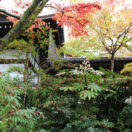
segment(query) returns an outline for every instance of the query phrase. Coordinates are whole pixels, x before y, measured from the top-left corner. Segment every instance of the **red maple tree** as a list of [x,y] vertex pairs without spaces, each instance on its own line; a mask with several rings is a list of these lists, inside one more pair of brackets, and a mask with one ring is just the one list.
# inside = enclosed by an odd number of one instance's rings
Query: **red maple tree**
[[[14,1],[15,5],[16,8],[10,9],[5,8],[7,7],[0,7],[0,12],[5,14],[9,16],[8,19],[10,20],[14,23],[14,27],[13,28],[11,33],[11,31],[5,36],[1,40],[1,45],[0,49],[2,49],[2,47],[4,47],[10,42],[17,38],[25,31],[30,31],[34,28],[40,28],[41,31],[41,26],[45,25],[46,26],[48,27],[45,22],[44,22],[40,19],[35,19],[36,17],[45,6],[48,6],[45,4],[49,1],[47,0],[36,0],[31,3],[27,2],[29,1],[21,0],[11,0]],[[53,4],[52,8],[53,8],[57,9],[57,13],[56,13],[54,18],[53,19],[58,21],[59,22],[58,25],[64,26],[62,25],[70,26],[71,28],[71,34],[74,36],[78,36],[82,34],[88,35],[86,31],[84,30],[87,24],[91,23],[90,22],[87,18],[87,16],[92,14],[96,8],[97,9],[100,10],[101,8],[98,4],[92,3],[84,3],[82,4],[70,5],[66,7],[62,6],[62,7],[58,4],[59,6]],[[35,14],[35,17],[33,17],[33,14]],[[25,19],[24,21],[22,20]],[[17,27],[16,25],[17,23]]]
[[[57,12],[53,18],[53,19],[58,21],[59,22],[58,25],[64,26],[62,25],[70,26],[71,28],[71,35],[75,36],[79,36],[83,34],[88,35],[88,33],[84,30],[87,24],[91,23],[90,22],[87,18],[86,16],[87,16],[94,12],[94,9],[99,9],[100,11],[101,7],[100,6],[94,3],[87,3],[83,4],[79,3],[80,4],[65,6],[67,7],[61,7],[61,5],[60,4],[56,4],[51,7],[57,9]],[[20,17],[8,16],[7,19],[13,22],[13,23],[15,27],[16,24],[19,20],[23,14],[23,13],[31,4],[31,3],[26,1],[20,0],[13,0],[15,5],[14,4],[15,8],[8,10],[12,13]],[[44,24],[48,29],[48,27],[44,21],[41,20],[43,19],[37,18],[35,21],[34,25],[27,29],[27,31],[31,31],[34,28],[39,28],[41,31],[41,28]]]
[[[12,9],[8,9],[9,13],[4,13],[7,15],[7,19],[13,22],[13,26],[15,26],[19,20],[23,15],[24,11],[31,5],[31,3],[26,1],[20,0],[13,0],[15,5],[14,4],[14,8]],[[29,28],[25,31],[30,32],[35,28],[37,28],[41,30],[42,32],[42,26],[45,26],[46,28],[50,28],[49,27],[46,22],[45,22],[40,18],[36,18],[34,24],[29,27]],[[7,9],[7,8],[2,6],[0,6],[0,8],[5,8],[6,11]],[[5,14],[2,12],[0,12],[1,14]]]
[[57,12],[53,18],[55,20],[59,22],[59,25],[63,26],[65,25],[72,28],[71,29],[70,35],[77,37],[84,34],[84,35],[88,35],[87,31],[85,31],[85,27],[91,22],[89,21],[87,16],[90,16],[93,12],[94,14],[95,9],[96,9],[100,10],[101,8],[98,4],[92,3],[87,3],[83,4],[79,3],[78,4],[65,7],[60,8],[58,14]]

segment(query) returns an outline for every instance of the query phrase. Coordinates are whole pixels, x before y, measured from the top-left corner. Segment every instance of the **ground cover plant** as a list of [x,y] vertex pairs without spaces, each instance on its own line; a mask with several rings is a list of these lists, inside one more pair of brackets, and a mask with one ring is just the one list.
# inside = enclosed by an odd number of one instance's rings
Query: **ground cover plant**
[[96,71],[90,67],[90,65],[85,61],[81,66],[72,70],[63,69],[59,71],[56,75],[50,75],[42,74],[41,86],[37,86],[30,81],[24,83],[22,80],[16,79],[10,79],[8,75],[1,74],[0,83],[0,102],[1,100],[0,107],[0,131],[36,131],[59,132],[83,132],[87,131],[108,132],[131,132],[132,128],[132,119],[131,121],[132,109],[131,100],[130,98],[132,94],[132,77],[124,75],[119,75],[115,73],[101,69],[101,71]]

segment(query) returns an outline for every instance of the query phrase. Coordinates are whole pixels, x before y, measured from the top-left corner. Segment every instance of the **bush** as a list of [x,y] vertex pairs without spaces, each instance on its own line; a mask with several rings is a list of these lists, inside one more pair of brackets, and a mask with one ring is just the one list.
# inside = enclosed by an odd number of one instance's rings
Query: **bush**
[[[96,75],[97,72],[88,72],[75,70],[69,71],[71,70],[63,70],[62,72],[57,74],[57,76],[46,76],[42,79],[41,88],[34,90],[35,95],[31,95],[27,102],[32,100],[32,98],[35,100],[39,100],[35,106],[43,112],[44,118],[39,121],[41,127],[52,132],[57,131],[62,131],[60,132],[67,131],[72,132],[77,131],[75,132],[88,131],[95,131],[99,132],[103,130],[104,131],[116,131],[114,132],[125,130],[131,130],[131,126],[129,125],[121,119],[121,114],[123,110],[129,106],[125,102],[125,100],[130,97],[132,93],[131,84],[131,77],[127,76],[123,76],[107,71],[102,71],[106,74],[101,77],[100,75]],[[32,93],[29,89],[29,93]],[[124,124],[122,127],[122,122]],[[32,106],[34,102],[33,100]],[[132,123],[131,121],[128,123]],[[111,75],[111,77],[108,76]],[[127,117],[128,116],[126,112]]]
[[0,95],[1,93],[0,100],[0,130],[11,131],[18,131],[59,132],[83,132],[87,131],[104,132],[132,132],[132,123],[131,116],[132,112],[131,107],[130,98],[132,94],[132,77],[128,76],[120,75],[108,71],[102,70],[102,72],[96,71],[96,72],[92,69],[90,67],[86,68],[82,65],[80,68],[76,68],[76,70],[64,70],[59,73],[55,76],[43,75],[40,87],[36,87],[33,83],[29,82],[24,82],[17,79],[10,79],[6,74],[0,78]]
[[129,63],[125,65],[121,72],[121,74],[132,74],[132,63]]
[[[106,78],[103,80],[102,87],[103,87],[107,89],[106,91],[102,91],[98,97],[97,96],[96,101],[97,105],[96,105],[99,109],[99,111],[97,115],[98,118],[101,119],[107,118],[108,119],[115,124],[114,127],[113,131],[122,131],[126,128],[128,128],[132,130],[131,125],[128,125],[128,123],[123,121],[120,115],[121,115],[122,111],[128,107],[128,106],[132,108],[132,106],[129,106],[129,104],[127,104],[125,100],[129,98],[132,94],[132,78],[127,76],[128,77],[123,76],[119,76],[117,77],[112,79]],[[131,115],[127,113],[126,111],[126,115],[129,116]],[[132,120],[131,123],[132,125]]]
[[25,85],[17,79],[15,77],[13,81],[7,74],[3,75],[1,73],[0,84],[0,131],[27,131],[34,130],[35,126],[36,120],[37,115],[34,114],[36,110],[37,109],[33,107],[27,108],[26,108],[22,105],[21,101],[24,101],[22,100],[21,99],[21,95],[25,93],[25,89],[24,91]]

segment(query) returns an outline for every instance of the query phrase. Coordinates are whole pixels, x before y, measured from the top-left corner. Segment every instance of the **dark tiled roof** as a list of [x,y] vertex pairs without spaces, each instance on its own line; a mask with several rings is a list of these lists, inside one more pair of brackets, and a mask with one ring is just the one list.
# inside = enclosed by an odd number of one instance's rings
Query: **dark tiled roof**
[[40,18],[43,20],[47,20],[52,19],[52,18],[54,15],[55,14],[52,14],[48,15],[41,16],[37,17]]
[[[90,59],[89,61],[91,65],[94,69],[99,70],[99,67],[103,67],[105,69],[110,69],[111,67],[111,62],[109,58],[103,57],[104,58],[96,59]],[[118,73],[120,73],[120,72],[124,66],[126,64],[132,62],[132,57],[123,57],[121,58],[115,58],[115,62],[114,71]],[[74,57],[70,57],[62,59],[65,63],[70,62],[70,63],[74,63],[75,65],[75,63],[80,64],[85,60],[86,60],[86,58]]]
[[6,19],[7,16],[3,14],[0,14],[0,23],[10,23],[12,22]]
[[[54,15],[55,14],[52,14],[48,15],[40,16],[37,18],[42,18],[43,20],[47,20],[52,19],[52,18]],[[8,22],[12,22],[6,19],[7,15],[1,14],[0,15],[0,22],[6,22],[4,23]]]
[[[85,60],[86,60],[86,58],[76,57],[68,57],[63,59],[65,60],[63,61],[67,61],[71,62],[69,61],[74,62],[74,61],[77,62],[81,62]],[[99,59],[89,59],[90,62],[105,62],[110,61],[110,58],[104,57],[103,57]],[[121,57],[119,58],[115,58],[115,61],[132,61],[132,57]]]

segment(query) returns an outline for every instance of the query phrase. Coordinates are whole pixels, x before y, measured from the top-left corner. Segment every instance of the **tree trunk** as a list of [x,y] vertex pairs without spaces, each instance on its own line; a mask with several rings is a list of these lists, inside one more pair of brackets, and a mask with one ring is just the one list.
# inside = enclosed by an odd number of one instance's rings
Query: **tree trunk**
[[114,72],[114,55],[112,55],[111,58],[111,71]]
[[29,53],[30,52],[26,51],[26,55],[25,66],[26,72],[24,74],[24,82],[26,82],[27,81],[28,83],[28,78],[29,72],[28,74],[29,64]]
[[12,41],[17,38],[27,29],[34,23],[34,21],[38,15],[42,10],[44,6],[45,6],[48,1],[49,0],[34,0],[31,5],[24,13],[24,14],[18,22],[7,34],[7,35],[0,40],[0,50],[4,50],[2,49],[4,48]]

